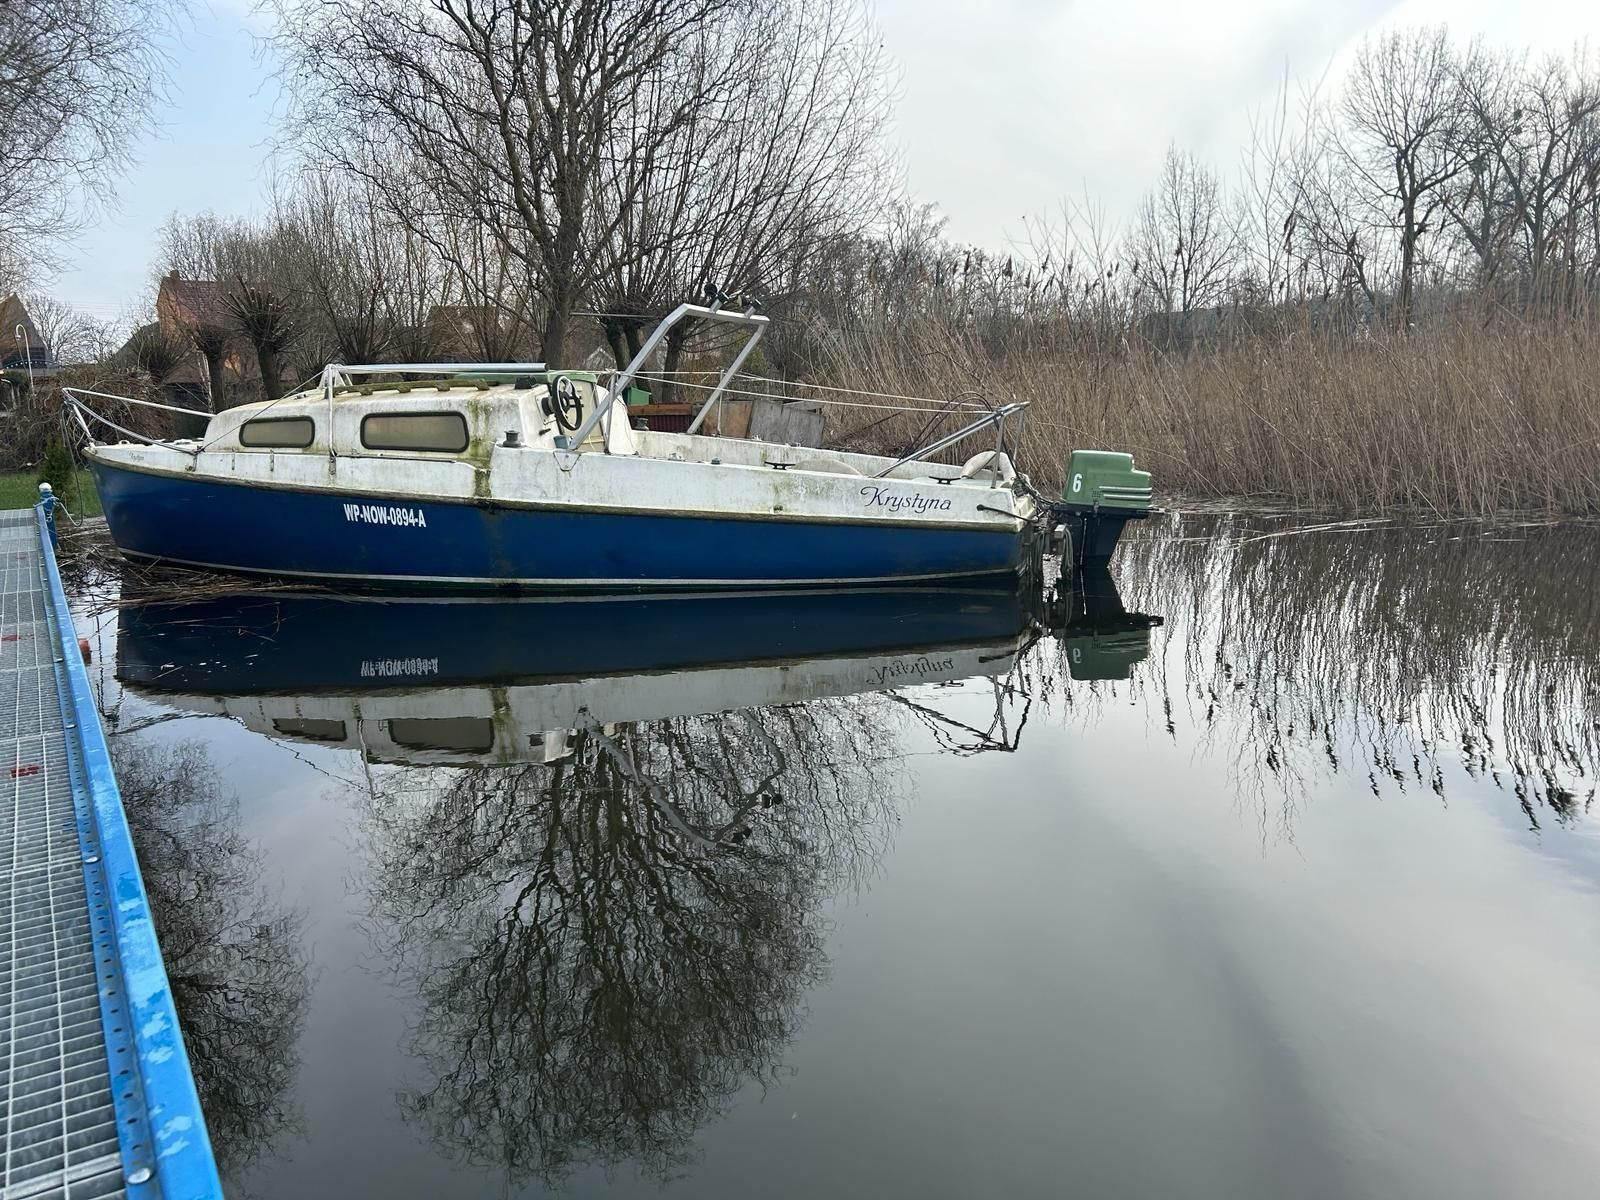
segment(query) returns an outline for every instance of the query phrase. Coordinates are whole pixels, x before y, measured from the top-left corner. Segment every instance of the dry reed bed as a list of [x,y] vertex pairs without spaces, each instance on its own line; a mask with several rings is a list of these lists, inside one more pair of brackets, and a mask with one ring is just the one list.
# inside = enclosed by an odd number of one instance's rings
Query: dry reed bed
[[[1251,497],[1307,508],[1368,512],[1409,508],[1443,515],[1600,514],[1600,329],[1590,326],[1464,325],[1411,338],[1380,334],[1360,341],[1333,341],[1306,335],[1248,341],[1180,357],[1138,347],[1082,350],[1035,341],[995,357],[969,335],[951,335],[933,327],[861,332],[835,341],[826,382],[949,401],[1032,401],[1031,410],[1007,437],[1021,436],[1022,465],[1046,490],[1058,487],[1072,448],[1126,449],[1155,474],[1158,490],[1202,497]],[[832,444],[880,452],[899,452],[923,435],[955,428],[958,418],[833,409],[828,416]]]

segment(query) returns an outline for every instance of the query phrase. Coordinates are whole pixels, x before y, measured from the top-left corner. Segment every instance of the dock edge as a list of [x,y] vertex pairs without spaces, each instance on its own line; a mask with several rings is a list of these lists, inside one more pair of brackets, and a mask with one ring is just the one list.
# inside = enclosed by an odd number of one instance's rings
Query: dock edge
[[[176,1200],[221,1200],[220,1180],[106,740],[56,560],[53,531],[42,507],[35,510],[48,588],[51,623],[55,629],[64,723],[76,742],[72,775],[92,922],[99,948],[103,909],[109,908],[109,938],[121,969],[114,978],[102,972],[102,1014],[128,1197]],[[139,1096],[129,1100],[118,1082],[118,1058],[132,1049]],[[147,1126],[149,1144],[133,1142]],[[97,882],[112,903],[96,899]]]

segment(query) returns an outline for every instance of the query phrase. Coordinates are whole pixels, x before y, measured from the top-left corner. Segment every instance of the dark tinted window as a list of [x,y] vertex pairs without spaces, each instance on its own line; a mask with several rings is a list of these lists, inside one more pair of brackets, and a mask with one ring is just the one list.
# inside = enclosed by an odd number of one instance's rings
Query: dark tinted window
[[275,731],[288,736],[297,736],[322,741],[344,741],[348,735],[344,721],[330,719],[298,718],[296,719],[275,719],[272,723]]
[[248,420],[240,427],[239,436],[241,445],[256,448],[305,448],[311,444],[314,434],[314,423],[310,417],[273,417]]
[[468,752],[483,752],[492,749],[494,742],[493,722],[488,718],[466,717],[448,718],[394,718],[389,721],[390,736],[397,745],[414,749]]
[[468,430],[464,415],[454,412],[375,414],[364,417],[361,427],[362,444],[368,449],[401,450],[460,453],[468,447]]

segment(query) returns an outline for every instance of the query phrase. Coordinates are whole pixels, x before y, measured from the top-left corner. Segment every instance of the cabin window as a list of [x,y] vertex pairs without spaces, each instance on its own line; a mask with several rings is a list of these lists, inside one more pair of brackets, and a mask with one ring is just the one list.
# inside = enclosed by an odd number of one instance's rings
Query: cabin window
[[402,450],[459,453],[466,450],[469,441],[466,420],[459,412],[375,414],[364,417],[361,424],[361,440],[365,448],[377,450]]
[[389,721],[390,736],[397,745],[411,749],[483,753],[494,747],[494,732],[491,718],[453,717],[449,718],[394,718]]
[[239,439],[242,446],[254,448],[284,448],[303,449],[311,444],[314,434],[314,424],[311,417],[261,417],[242,423],[239,432]]
[[341,742],[348,737],[345,721],[330,719],[302,718],[289,719],[273,719],[272,723],[276,732],[288,736],[295,736],[320,741]]

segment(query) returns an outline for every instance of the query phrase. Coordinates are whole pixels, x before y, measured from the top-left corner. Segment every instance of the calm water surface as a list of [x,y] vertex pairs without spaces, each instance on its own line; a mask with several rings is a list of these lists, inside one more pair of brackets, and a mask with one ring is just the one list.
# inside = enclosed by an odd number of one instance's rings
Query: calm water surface
[[1593,806],[1600,755],[1600,535],[1582,528],[1309,530],[1284,520],[1187,515],[1146,530],[1101,580],[1040,628],[1018,597],[979,593],[650,601],[374,604],[268,595],[135,605],[145,584],[80,566],[81,628],[99,638],[95,672],[217,1151],[233,1194],[258,1196],[1593,1197],[1600,1172],[1600,853]]

